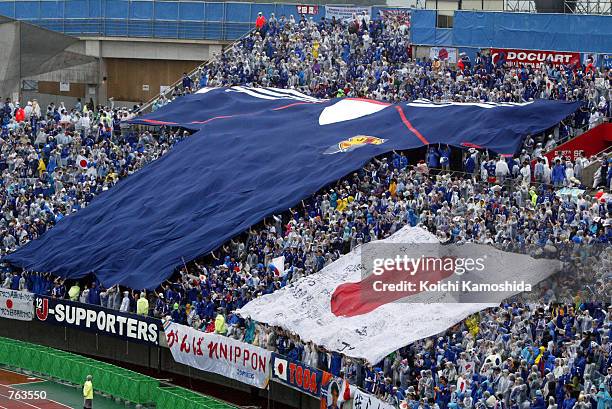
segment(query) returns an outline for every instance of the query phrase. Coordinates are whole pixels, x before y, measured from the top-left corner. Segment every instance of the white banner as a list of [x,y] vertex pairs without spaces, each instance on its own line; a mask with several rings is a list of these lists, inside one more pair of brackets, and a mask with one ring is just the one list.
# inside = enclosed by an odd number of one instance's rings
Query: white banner
[[380,409],[395,409],[394,406],[381,400],[374,396],[366,393],[355,387],[355,393],[352,402],[352,407],[355,409],[359,408]]
[[325,5],[325,19],[332,19],[333,16],[338,20],[346,21],[354,19],[353,15],[359,17],[361,23],[361,16],[365,10],[367,17],[368,22],[371,16],[371,7],[347,6],[331,5]]
[[33,293],[4,289],[0,289],[0,317],[3,318],[27,321],[31,321],[34,316],[34,299],[35,295]]
[[261,348],[235,340],[231,338],[215,334],[202,332],[191,327],[170,322],[165,324],[165,332],[168,345],[175,361],[207,372],[212,372],[262,389],[266,388],[270,377],[271,352]]
[[596,67],[598,64],[598,54],[594,53],[584,53],[583,56],[583,60],[582,62],[585,68],[590,63],[591,63]]
[[[354,297],[331,297],[339,288],[356,286],[362,281],[361,246],[314,274],[300,279],[288,286],[252,301],[237,311],[242,317],[250,317],[259,322],[283,328],[300,336],[304,342],[310,341],[331,351],[337,351],[349,357],[363,358],[372,363],[376,363],[390,353],[415,341],[441,333],[472,314],[486,308],[499,305],[499,302],[459,302],[445,291],[431,296],[426,293],[411,295],[409,300],[403,299],[399,302],[384,302],[370,309],[362,310],[355,314],[338,314],[338,308],[356,306],[359,310],[360,294],[357,290],[353,292]],[[501,252],[490,246],[483,246],[496,272],[494,276],[519,280],[535,277],[530,266],[535,266],[545,271],[548,265],[527,256]],[[380,243],[412,244],[429,243],[439,243],[435,236],[420,228],[404,227],[387,239],[376,242],[376,249],[383,247]],[[419,252],[424,246],[402,246],[416,248]],[[374,255],[381,254],[374,250]]]
[[432,59],[437,58],[441,61],[447,61],[451,63],[457,63],[457,59],[458,53],[456,48],[446,47],[430,47],[430,58]]

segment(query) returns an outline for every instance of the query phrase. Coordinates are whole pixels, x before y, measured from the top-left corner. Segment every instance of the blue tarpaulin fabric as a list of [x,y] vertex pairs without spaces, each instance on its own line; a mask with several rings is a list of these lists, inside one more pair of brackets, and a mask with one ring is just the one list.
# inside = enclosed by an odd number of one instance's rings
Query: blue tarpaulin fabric
[[539,101],[523,104],[436,104],[425,101],[395,104],[349,98],[320,101],[291,91],[234,87],[185,96],[132,122],[144,124],[177,124],[198,131],[190,137],[176,145],[168,154],[145,167],[94,199],[88,207],[63,219],[40,238],[25,245],[4,259],[27,270],[50,272],[66,278],[78,278],[93,272],[105,287],[120,284],[135,288],[154,289],[172,274],[176,267],[217,248],[226,241],[271,214],[285,210],[330,183],[361,167],[372,157],[393,150],[417,148],[429,143],[446,143],[456,146],[477,146],[505,154],[517,152],[525,134],[540,132],[554,125],[577,109],[578,104],[553,101]]
[[[574,51],[604,53],[612,51],[612,27],[610,16],[602,15],[529,13],[456,11],[454,15],[452,45],[485,48],[489,47],[540,50]],[[419,43],[414,38],[413,43]]]

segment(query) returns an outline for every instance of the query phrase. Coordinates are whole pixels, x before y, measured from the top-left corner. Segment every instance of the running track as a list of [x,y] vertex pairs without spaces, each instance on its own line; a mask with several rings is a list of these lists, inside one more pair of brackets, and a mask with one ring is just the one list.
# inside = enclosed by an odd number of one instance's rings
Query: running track
[[12,385],[17,385],[31,383],[43,382],[42,380],[25,376],[20,374],[0,369],[0,409],[73,409],[68,406],[52,400],[45,399],[33,400],[20,400],[10,399],[10,395],[11,391],[15,391],[24,392],[12,387]]

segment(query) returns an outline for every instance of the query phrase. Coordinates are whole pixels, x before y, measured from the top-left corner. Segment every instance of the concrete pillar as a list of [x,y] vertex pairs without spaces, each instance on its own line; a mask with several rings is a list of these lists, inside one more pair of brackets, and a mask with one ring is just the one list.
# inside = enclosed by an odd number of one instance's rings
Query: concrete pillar
[[99,82],[97,90],[97,98],[96,103],[101,104],[106,104],[108,96],[107,87],[107,74],[106,63],[104,58],[99,58]]
[[[99,62],[98,67],[98,84],[88,84],[88,88],[86,98],[87,103],[91,97],[93,99],[95,104],[106,104],[107,100],[107,96],[106,81],[103,79],[107,77],[106,70],[106,66],[102,57],[102,41],[97,39],[87,39],[85,42],[85,54],[89,56],[97,57]],[[89,94],[89,87],[95,87],[96,89],[95,95]]]

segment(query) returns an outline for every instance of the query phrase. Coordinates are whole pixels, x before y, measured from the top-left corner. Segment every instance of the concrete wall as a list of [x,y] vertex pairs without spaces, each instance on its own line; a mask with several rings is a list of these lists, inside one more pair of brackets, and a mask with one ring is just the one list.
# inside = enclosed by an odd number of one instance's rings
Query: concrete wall
[[110,97],[117,101],[127,101],[131,103],[146,102],[158,95],[160,91],[160,86],[169,86],[181,78],[183,72],[189,72],[202,63],[221,53],[223,48],[229,42],[219,41],[197,40],[177,40],[97,37],[99,38],[83,38],[85,46],[84,51],[86,55],[100,58],[98,69],[98,85],[96,95],[98,103],[105,103]]
[[153,346],[125,341],[103,335],[44,323],[37,321],[21,321],[0,319],[0,336],[21,340],[89,356],[118,364],[161,379],[171,379],[173,383],[243,406],[258,406],[278,409],[291,408],[317,409],[321,406],[318,400],[275,382],[270,382],[269,390],[261,390],[218,375],[201,371],[175,362],[168,348],[160,346]]
[[[67,106],[73,106],[78,96],[87,102],[91,98],[97,103],[106,104],[109,98],[123,102],[116,105],[129,106],[150,100],[159,94],[161,86],[171,85],[181,77],[183,72],[189,72],[205,61],[220,53],[226,42],[197,40],[169,40],[98,38],[87,38],[67,48],[70,52],[81,53],[89,57],[96,57],[97,61],[25,78],[38,81],[38,91],[21,91],[21,99],[25,101],[35,98],[42,104],[64,101]],[[19,65],[13,63],[19,59],[15,57],[12,64],[8,64],[9,59],[0,61],[0,78],[2,78],[2,70],[12,70],[12,77],[7,80],[5,90],[0,85],[0,97],[13,97],[12,92],[17,92],[20,84],[18,71]],[[2,24],[0,28],[0,50],[10,50],[10,46],[19,42],[11,40],[10,28],[18,27],[11,24]],[[70,82],[70,92],[59,91],[59,82]],[[19,46],[15,45],[15,52],[19,53]],[[13,32],[16,39],[20,37]]]
[[87,84],[96,84],[99,80],[99,61],[95,61],[89,63],[66,68],[34,76],[27,77],[26,79],[30,79],[40,81],[65,82]]
[[199,65],[202,61],[163,60],[145,59],[104,58],[106,83],[105,81],[107,97],[112,97],[116,100],[127,101],[137,101],[146,102],[160,93],[160,86],[168,86],[172,84],[182,76],[183,72],[190,72]]
[[0,96],[3,102],[5,97],[15,98],[15,94],[18,94],[20,86],[20,46],[19,23],[15,22],[6,23],[0,24],[0,51],[2,54],[2,58],[0,58]]
[[430,0],[426,0],[425,8],[431,10],[437,10],[439,15],[453,15],[455,10],[500,11],[504,10],[504,0]]
[[[57,102],[64,101],[67,107],[73,105],[78,97],[87,102],[91,97],[95,103],[107,103],[108,98],[112,98],[116,101],[124,101],[118,106],[130,106],[148,101],[160,93],[160,86],[169,86],[182,77],[183,72],[190,72],[203,61],[164,60],[154,59],[103,58],[87,70],[69,69],[59,71],[38,76],[32,79],[38,80],[38,91],[22,91],[21,97],[24,101],[36,98],[41,103]],[[70,91],[60,91],[60,81],[70,83]]]
[[85,53],[91,56],[105,58],[150,59],[192,61],[194,60],[203,61],[210,59],[213,55],[219,55],[223,47],[228,42],[197,40],[173,40],[151,39],[129,38],[109,38],[83,38],[85,41]]
[[462,0],[462,10],[483,10],[496,11],[500,11],[504,10],[504,0]]

